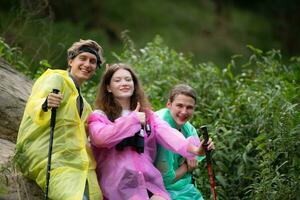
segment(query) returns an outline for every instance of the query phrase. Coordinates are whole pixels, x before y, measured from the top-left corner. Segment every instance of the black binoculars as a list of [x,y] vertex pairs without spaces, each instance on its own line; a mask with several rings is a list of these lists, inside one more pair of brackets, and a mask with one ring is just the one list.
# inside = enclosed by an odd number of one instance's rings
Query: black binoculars
[[[135,134],[135,135],[124,139],[119,143],[116,145],[116,149],[119,151],[125,150],[123,149],[126,147],[134,147],[137,153],[143,153],[144,151],[144,127],[142,127],[142,129],[136,133]],[[149,124],[146,124],[146,128],[145,126],[146,132],[149,136],[150,135],[151,129]]]
[[138,153],[143,153],[144,151],[144,136],[141,135],[139,130],[139,132],[135,133],[135,135],[124,139],[121,142],[116,145],[116,149],[119,151],[125,150],[123,149],[126,147],[134,147]]

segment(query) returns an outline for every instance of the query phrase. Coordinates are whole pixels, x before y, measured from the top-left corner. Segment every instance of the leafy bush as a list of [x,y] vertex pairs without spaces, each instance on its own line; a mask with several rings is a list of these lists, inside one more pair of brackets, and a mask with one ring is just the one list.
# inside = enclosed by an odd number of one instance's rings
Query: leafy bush
[[[157,37],[141,49],[136,49],[132,41],[125,35],[125,47],[122,54],[113,54],[119,62],[125,62],[131,64],[139,74],[147,94],[155,110],[165,106],[168,92],[173,85],[179,83],[186,83],[195,88],[198,94],[197,106],[192,123],[197,127],[204,124],[208,125],[212,137],[216,145],[216,149],[213,154],[214,163],[213,167],[216,175],[218,199],[297,199],[300,191],[300,144],[299,140],[300,126],[299,120],[300,116],[299,109],[300,58],[296,57],[292,58],[286,65],[282,60],[280,51],[276,50],[265,52],[248,45],[252,55],[241,60],[241,56],[233,56],[231,62],[223,69],[213,63],[202,63],[194,66],[187,57],[167,47],[161,38]],[[195,172],[196,184],[208,200],[210,194],[209,183],[204,161]],[[12,63],[18,64],[19,57],[15,57],[14,49],[9,48],[1,39],[0,44],[0,55]],[[98,75],[86,86],[84,92],[91,103],[95,95]],[[27,68],[23,66],[22,71],[26,73]],[[43,61],[43,65],[48,66],[47,62]]]
[[30,78],[35,79],[39,77],[46,69],[51,67],[51,65],[45,60],[40,61],[40,65],[41,65],[38,70],[33,71],[32,68],[25,60],[21,50],[19,48],[15,47],[10,47],[0,36],[0,57],[2,58],[12,66],[14,67],[19,71],[23,73],[29,77]]
[[[143,82],[146,92],[152,103],[155,110],[164,107],[169,89],[176,83],[187,83],[197,90],[199,98],[193,122],[197,127],[203,124],[208,124],[213,138],[216,144],[216,150],[213,156],[215,161],[214,168],[218,185],[217,192],[220,199],[295,199],[299,195],[300,165],[299,155],[300,149],[299,134],[300,130],[299,121],[299,59],[292,59],[288,66],[282,62],[280,51],[274,50],[264,52],[251,46],[247,46],[252,53],[245,63],[240,63],[240,57],[235,55],[224,70],[212,63],[204,63],[197,65],[192,65],[189,59],[169,48],[165,45],[160,37],[156,37],[154,41],[149,43],[143,49],[136,49],[131,40],[125,37],[125,51],[120,55],[114,55],[119,61],[129,63],[135,68]],[[207,198],[210,194],[208,178],[204,162],[195,173],[197,185]]]

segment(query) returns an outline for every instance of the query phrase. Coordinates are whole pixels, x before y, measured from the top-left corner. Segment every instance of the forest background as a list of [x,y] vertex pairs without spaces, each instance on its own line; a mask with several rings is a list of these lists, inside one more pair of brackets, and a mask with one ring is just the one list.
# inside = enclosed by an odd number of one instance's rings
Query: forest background
[[[43,0],[1,0],[0,5],[0,55],[33,80],[48,68],[66,68],[66,50],[75,40],[88,38],[96,40],[103,46],[107,63],[126,62],[132,64],[139,75],[154,109],[158,109],[164,107],[169,89],[176,83],[188,83],[197,90],[199,99],[192,123],[197,127],[207,124],[211,135],[216,143],[216,150],[213,155],[217,186],[218,199],[299,199],[300,191],[299,97],[300,63],[300,4],[295,0],[282,1],[278,0],[245,1],[229,0],[188,0],[184,1],[174,0],[146,0],[142,1],[132,0],[87,1],[75,0],[53,1]],[[202,162],[194,174],[197,186],[208,200],[210,194],[209,183],[205,166]],[[92,105],[102,69],[97,74],[83,92]]]

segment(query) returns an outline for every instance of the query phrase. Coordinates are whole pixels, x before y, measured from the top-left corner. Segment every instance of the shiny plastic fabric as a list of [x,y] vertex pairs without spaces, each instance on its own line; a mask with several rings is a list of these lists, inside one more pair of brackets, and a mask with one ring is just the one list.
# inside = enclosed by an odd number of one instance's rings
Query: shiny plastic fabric
[[109,200],[142,200],[149,199],[147,190],[156,195],[163,196],[166,200],[171,200],[164,186],[160,172],[155,168],[153,164],[156,154],[156,149],[157,143],[188,158],[194,157],[188,150],[189,141],[185,139],[181,133],[171,127],[164,121],[160,119],[152,112],[147,113],[147,121],[151,128],[151,134],[145,134],[144,141],[144,153],[138,153],[131,147],[125,147],[123,151],[119,151],[114,147],[125,138],[132,136],[141,129],[141,125],[136,115],[136,112],[132,112],[117,119],[112,123],[102,111],[95,111],[89,116],[88,121],[91,140],[94,154],[97,161],[97,171],[98,179],[105,197]]
[[86,182],[88,184],[90,200],[98,200],[103,198],[97,180],[95,170],[96,166],[87,139],[84,122],[91,111],[90,105],[84,100],[84,108],[81,118],[78,113],[76,100],[78,96],[78,92],[72,79],[68,76],[68,72],[64,70],[47,70],[35,83],[32,89],[32,93],[28,100],[19,130],[16,148],[16,161],[23,174],[31,179],[35,180],[40,187],[44,190],[46,181],[46,173],[48,152],[50,131],[50,121],[51,109],[47,112],[42,111],[42,105],[46,98],[53,88],[59,89],[63,96],[63,99],[57,111],[52,154],[51,169],[51,175],[49,189],[49,198],[55,200],[82,200]]
[[[162,146],[158,144],[158,149],[157,156],[155,162],[155,166],[159,169],[162,174],[165,186],[167,190],[171,196],[172,200],[202,200],[203,198],[200,192],[195,187],[192,183],[192,177],[190,172],[186,174],[181,178],[175,182],[174,181],[176,175],[175,171],[179,168],[181,163],[182,163],[184,158],[182,156],[172,152],[166,149]],[[188,122],[181,127],[181,131],[185,138],[189,138],[190,142],[198,146],[200,142],[195,128]],[[158,111],[156,113],[159,117],[168,122],[171,127],[175,128],[175,123],[172,117],[169,109],[165,108]],[[197,159],[199,161],[203,160],[205,156],[198,156]]]

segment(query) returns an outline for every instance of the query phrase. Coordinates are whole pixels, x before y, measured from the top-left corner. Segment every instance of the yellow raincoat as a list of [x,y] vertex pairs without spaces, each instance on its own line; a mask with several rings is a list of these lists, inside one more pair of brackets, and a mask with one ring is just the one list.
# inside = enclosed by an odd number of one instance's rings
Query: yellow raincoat
[[78,96],[78,92],[73,81],[65,70],[51,70],[49,69],[36,81],[32,89],[32,93],[28,100],[19,130],[16,148],[17,150],[16,157],[16,161],[24,175],[36,181],[39,186],[44,190],[46,182],[46,175],[47,161],[50,131],[50,121],[51,111],[46,112],[42,111],[42,105],[48,95],[54,88],[59,89],[63,96],[63,99],[57,111],[52,154],[51,169],[51,175],[49,187],[49,198],[55,200],[82,200],[86,182],[88,183],[89,195],[89,200],[97,200],[102,199],[102,194],[99,187],[95,171],[96,163],[92,155],[91,149],[88,145],[84,122],[91,111],[90,105],[84,100],[84,107],[81,119],[78,112],[76,100]]

